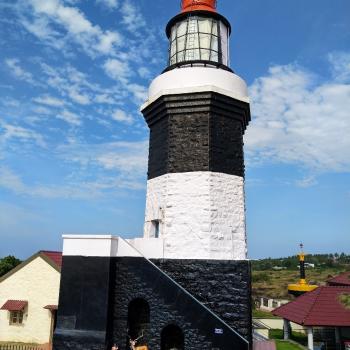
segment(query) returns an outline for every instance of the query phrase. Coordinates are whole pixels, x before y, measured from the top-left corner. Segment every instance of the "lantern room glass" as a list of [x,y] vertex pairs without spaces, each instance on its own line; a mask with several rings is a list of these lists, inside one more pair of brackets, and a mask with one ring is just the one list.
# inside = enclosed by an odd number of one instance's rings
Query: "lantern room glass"
[[221,21],[213,18],[196,16],[192,15],[185,19],[176,23],[171,30],[170,41],[169,64],[170,66],[178,63],[189,61],[209,61],[221,64],[228,65],[228,42],[229,30]]

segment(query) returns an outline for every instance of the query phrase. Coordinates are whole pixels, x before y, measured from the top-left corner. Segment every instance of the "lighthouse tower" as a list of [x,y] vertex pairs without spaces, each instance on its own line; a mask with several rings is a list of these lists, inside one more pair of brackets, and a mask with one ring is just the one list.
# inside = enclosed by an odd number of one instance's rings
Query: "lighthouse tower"
[[148,100],[141,110],[150,129],[148,174],[144,238],[161,238],[164,243],[164,258],[182,259],[245,260],[247,255],[245,215],[243,139],[244,132],[250,119],[249,99],[245,82],[230,69],[229,42],[231,27],[227,19],[216,11],[216,0],[183,0],[181,13],[171,19],[166,28],[169,44],[168,68],[151,83]]
[[245,218],[243,135],[250,120],[249,101],[245,82],[231,70],[229,62],[229,41],[231,26],[227,19],[216,11],[216,0],[183,0],[181,13],[171,19],[166,28],[169,44],[168,66],[150,85],[148,99],[141,109],[150,130],[148,175],[145,220],[143,238],[127,239],[112,235],[64,235],[63,240],[63,260],[56,328],[54,332],[53,350],[77,349],[98,350],[111,349],[114,343],[122,350],[128,350],[136,343],[138,349],[169,350],[248,350],[252,348],[251,292],[250,264],[247,258]]

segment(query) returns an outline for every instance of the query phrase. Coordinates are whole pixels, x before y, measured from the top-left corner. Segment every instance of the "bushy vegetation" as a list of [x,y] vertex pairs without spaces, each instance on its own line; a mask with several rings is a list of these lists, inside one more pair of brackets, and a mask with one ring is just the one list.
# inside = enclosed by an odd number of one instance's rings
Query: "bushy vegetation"
[[269,282],[271,279],[270,275],[266,272],[262,272],[260,273],[256,273],[252,275],[252,282]]
[[349,293],[345,293],[340,296],[340,301],[345,307],[350,309],[350,295]]
[[[327,269],[328,268],[336,268],[348,266],[350,265],[350,255],[343,253],[340,254],[336,253],[334,254],[311,254],[306,256],[306,262],[308,263],[315,264],[315,267]],[[299,262],[298,256],[293,256],[282,258],[269,258],[258,260],[252,261],[252,267],[254,271],[264,271],[273,269],[275,267],[281,267],[290,270],[295,270],[298,268]]]
[[8,256],[1,259],[0,260],[0,277],[4,275],[22,262],[20,260],[13,256]]

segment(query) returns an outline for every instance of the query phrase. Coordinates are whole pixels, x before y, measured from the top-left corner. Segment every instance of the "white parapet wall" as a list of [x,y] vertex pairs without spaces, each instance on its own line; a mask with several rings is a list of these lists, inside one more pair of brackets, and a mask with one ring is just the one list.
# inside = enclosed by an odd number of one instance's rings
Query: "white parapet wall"
[[160,238],[164,239],[164,257],[174,259],[194,259],[243,260],[247,259],[247,250],[245,222],[244,179],[238,176],[211,172],[190,172],[186,173],[171,173],[149,180],[147,184],[147,192],[144,237],[154,238],[154,231],[153,222],[159,221]]
[[149,259],[159,259],[164,258],[164,243],[162,239],[150,239],[138,238],[126,240],[120,237],[111,235],[63,235],[63,255],[66,256],[102,257],[145,257]]
[[117,256],[118,246],[118,237],[111,235],[63,235],[63,255],[68,256],[81,256],[100,257],[104,257]]

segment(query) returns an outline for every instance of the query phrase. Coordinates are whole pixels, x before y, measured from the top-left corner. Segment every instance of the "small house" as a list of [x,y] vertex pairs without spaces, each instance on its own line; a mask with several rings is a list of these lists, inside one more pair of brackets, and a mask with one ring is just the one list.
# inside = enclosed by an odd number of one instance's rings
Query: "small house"
[[0,343],[7,343],[46,344],[51,344],[56,320],[56,313],[58,302],[62,256],[61,252],[40,251],[0,278]]

